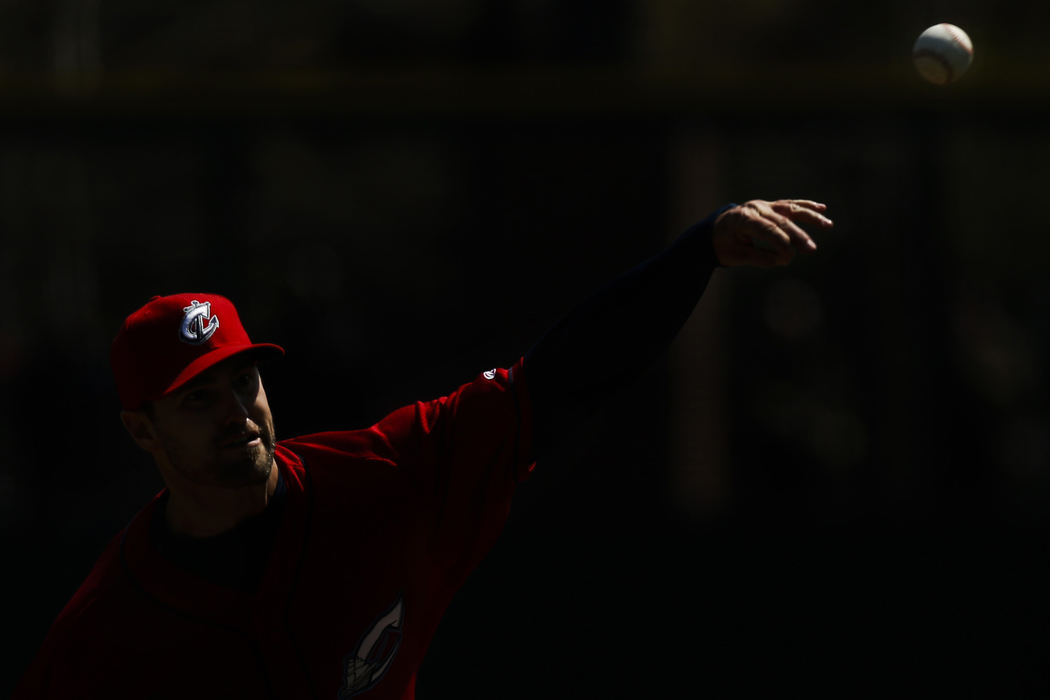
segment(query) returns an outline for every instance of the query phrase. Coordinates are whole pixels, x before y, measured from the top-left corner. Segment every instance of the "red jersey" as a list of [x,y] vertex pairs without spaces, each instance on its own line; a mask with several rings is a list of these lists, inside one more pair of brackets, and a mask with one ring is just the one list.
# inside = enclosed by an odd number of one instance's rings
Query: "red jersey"
[[492,369],[445,397],[400,408],[368,429],[308,435],[278,442],[274,457],[288,493],[258,587],[251,591],[233,590],[190,573],[159,554],[149,534],[163,491],[111,541],[88,577],[58,617],[14,697],[35,698],[349,698],[369,690],[367,698],[412,699],[416,675],[441,618],[458,588],[494,544],[506,520],[515,488],[533,469],[530,408],[520,360],[511,370]]

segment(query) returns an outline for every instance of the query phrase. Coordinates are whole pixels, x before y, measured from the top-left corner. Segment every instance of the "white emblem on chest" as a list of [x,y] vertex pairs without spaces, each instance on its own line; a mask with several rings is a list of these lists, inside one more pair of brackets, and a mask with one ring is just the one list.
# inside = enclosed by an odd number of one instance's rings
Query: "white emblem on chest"
[[[184,342],[195,345],[200,345],[207,341],[219,327],[219,318],[210,314],[210,302],[201,303],[193,299],[190,306],[183,308],[184,314],[180,328],[180,339]],[[208,325],[204,326],[206,320]]]
[[339,692],[339,699],[350,698],[374,687],[389,668],[401,644],[403,631],[404,605],[400,596],[390,609],[382,615],[378,619],[363,636],[356,649],[345,657],[343,663],[343,678]]

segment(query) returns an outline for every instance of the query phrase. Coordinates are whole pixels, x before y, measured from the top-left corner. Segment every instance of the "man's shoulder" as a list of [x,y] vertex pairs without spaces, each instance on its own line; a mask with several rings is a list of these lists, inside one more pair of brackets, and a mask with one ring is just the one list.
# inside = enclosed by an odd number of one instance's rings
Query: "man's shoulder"
[[282,457],[293,467],[298,464],[310,465],[314,466],[335,461],[362,460],[396,461],[397,451],[391,443],[387,435],[370,428],[356,430],[319,432],[286,439],[278,441],[276,453],[278,457]]
[[428,400],[416,401],[393,410],[369,427],[311,433],[278,441],[279,452],[286,450],[285,456],[294,463],[294,456],[315,462],[345,459],[372,460],[397,463],[417,457],[424,459],[438,445],[449,445],[457,426],[466,426],[467,430],[501,433],[504,426],[517,426],[528,404],[521,376],[522,363],[521,359],[510,369],[493,368],[477,374],[474,379],[461,385],[450,393]]

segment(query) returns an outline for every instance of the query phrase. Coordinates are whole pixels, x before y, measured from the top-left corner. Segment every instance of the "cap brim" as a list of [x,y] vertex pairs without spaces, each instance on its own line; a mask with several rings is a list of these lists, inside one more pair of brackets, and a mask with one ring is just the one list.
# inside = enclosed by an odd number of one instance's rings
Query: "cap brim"
[[237,355],[248,353],[255,353],[265,357],[279,357],[285,354],[284,349],[280,346],[268,343],[257,343],[246,345],[221,347],[197,358],[183,369],[161,394],[153,399],[162,398],[172,393],[201,373],[221,362]]

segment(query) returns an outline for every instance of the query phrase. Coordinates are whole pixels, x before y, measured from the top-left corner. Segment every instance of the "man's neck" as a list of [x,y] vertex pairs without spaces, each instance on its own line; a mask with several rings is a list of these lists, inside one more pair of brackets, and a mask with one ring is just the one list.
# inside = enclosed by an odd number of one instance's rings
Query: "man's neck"
[[165,510],[165,523],[172,533],[198,538],[211,537],[231,530],[245,520],[262,512],[269,503],[276,489],[279,474],[278,467],[273,463],[266,481],[235,489],[181,489],[169,487],[169,495]]

